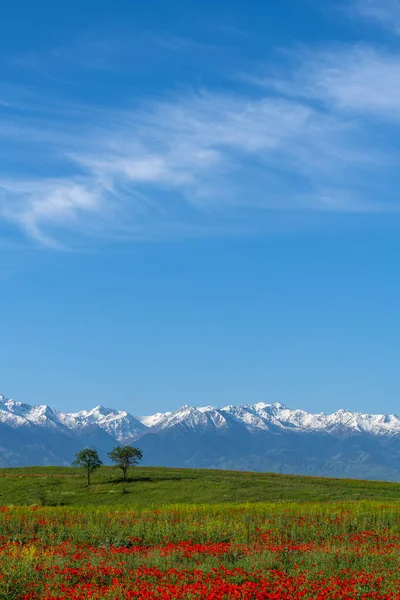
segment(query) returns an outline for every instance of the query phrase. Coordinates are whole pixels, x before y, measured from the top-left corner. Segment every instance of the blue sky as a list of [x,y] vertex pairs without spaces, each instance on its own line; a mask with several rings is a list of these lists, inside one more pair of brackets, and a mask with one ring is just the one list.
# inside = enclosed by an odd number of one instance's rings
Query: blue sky
[[28,403],[47,403],[66,411],[102,404],[141,414],[173,409],[184,403],[199,405],[276,401],[313,411],[354,410],[399,412],[400,298],[400,169],[400,0],[283,0],[279,2],[156,0],[142,2],[97,0],[60,2],[22,0],[0,6],[0,271],[1,301],[0,392]]

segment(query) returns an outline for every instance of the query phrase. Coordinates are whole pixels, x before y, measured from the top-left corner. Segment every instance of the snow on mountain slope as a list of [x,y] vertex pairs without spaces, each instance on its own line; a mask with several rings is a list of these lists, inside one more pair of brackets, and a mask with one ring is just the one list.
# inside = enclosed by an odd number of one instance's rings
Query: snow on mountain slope
[[72,413],[60,414],[60,419],[69,429],[76,430],[80,430],[91,425],[97,425],[115,438],[116,440],[121,441],[138,437],[147,427],[134,417],[127,412],[118,410],[105,408],[100,405],[88,411],[84,410],[76,413]]
[[165,413],[155,413],[154,415],[137,417],[138,420],[144,425],[148,427],[154,427],[158,425],[160,423],[166,418],[172,414],[171,412],[167,412]]
[[125,411],[119,411],[98,406],[88,412],[84,410],[77,413],[63,413],[45,405],[33,406],[17,402],[0,395],[0,422],[6,423],[12,427],[19,427],[33,425],[51,429],[70,434],[78,433],[91,426],[98,426],[119,441],[126,439],[134,439],[147,429],[140,421]]
[[9,399],[2,395],[0,395],[1,408],[24,418],[26,414],[32,407],[29,405]]
[[146,422],[151,426],[152,430],[161,430],[180,425],[192,430],[201,429],[220,429],[227,426],[227,421],[223,411],[209,406],[197,408],[187,405],[183,405],[177,411],[165,413],[164,415],[158,414],[156,419],[153,420],[151,417],[146,417]]
[[21,427],[25,425],[29,425],[28,421],[24,417],[17,415],[13,413],[8,410],[1,405],[0,406],[0,422],[7,424],[13,428]]
[[185,404],[173,412],[159,413],[142,417],[135,417],[127,412],[98,406],[90,410],[84,410],[74,413],[64,413],[45,405],[33,406],[12,400],[0,395],[0,422],[15,428],[33,425],[73,435],[93,426],[99,427],[119,442],[138,439],[147,432],[155,432],[174,427],[182,427],[189,431],[221,431],[235,423],[242,426],[251,432],[281,429],[302,432],[326,432],[334,435],[342,432],[392,436],[400,434],[400,418],[396,415],[372,414],[353,412],[341,409],[331,414],[320,413],[314,414],[298,409],[292,410],[279,403],[269,404],[264,403],[246,404],[236,406],[231,405],[220,408],[211,406],[193,407]]
[[189,428],[199,428],[210,427],[220,428],[228,426],[227,416],[232,417],[251,431],[260,430],[266,431],[273,427],[284,429],[296,430],[301,432],[324,431],[332,434],[339,427],[349,432],[363,432],[376,435],[395,435],[400,434],[400,418],[396,415],[354,413],[341,409],[331,414],[320,413],[314,414],[298,409],[292,410],[280,403],[269,404],[263,403],[258,403],[247,405],[230,405],[220,409],[210,406],[196,408],[185,405],[173,412],[161,413],[141,419],[143,423],[157,430],[182,424]]
[[268,430],[271,423],[271,419],[266,415],[264,415],[255,409],[255,406],[247,405],[233,406],[235,405],[230,405],[223,408],[222,411],[229,414],[233,417],[238,421],[243,423],[251,430],[261,429],[262,430]]
[[33,406],[12,400],[0,394],[0,421],[14,427],[26,427],[31,425],[35,425],[54,430],[61,430],[65,433],[65,429],[59,419],[60,412],[46,405],[41,405]]

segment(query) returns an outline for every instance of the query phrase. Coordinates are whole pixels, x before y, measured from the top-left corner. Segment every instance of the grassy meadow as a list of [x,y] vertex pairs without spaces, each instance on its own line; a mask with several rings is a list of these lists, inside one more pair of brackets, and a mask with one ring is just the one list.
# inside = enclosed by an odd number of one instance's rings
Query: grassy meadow
[[79,468],[43,467],[0,469],[0,505],[32,505],[36,504],[53,506],[108,505],[147,507],[178,503],[199,504],[294,501],[320,501],[361,500],[400,501],[400,484],[358,480],[345,480],[247,472],[137,467],[129,471],[128,482],[122,481],[122,473],[117,467],[102,467],[93,474],[92,484],[88,489],[84,470]]
[[198,505],[183,504],[149,509],[129,509],[91,506],[84,509],[67,507],[4,507],[0,512],[0,600],[123,599],[248,600],[351,599],[372,598],[383,600],[400,597],[400,503],[361,502],[292,502]]
[[121,471],[113,467],[103,467],[95,473],[90,488],[86,484],[85,471],[75,468],[39,468],[0,469],[0,600],[153,600],[287,600],[366,599],[387,600],[400,598],[400,484],[314,478],[270,474],[138,467],[132,470],[128,482],[122,482]]

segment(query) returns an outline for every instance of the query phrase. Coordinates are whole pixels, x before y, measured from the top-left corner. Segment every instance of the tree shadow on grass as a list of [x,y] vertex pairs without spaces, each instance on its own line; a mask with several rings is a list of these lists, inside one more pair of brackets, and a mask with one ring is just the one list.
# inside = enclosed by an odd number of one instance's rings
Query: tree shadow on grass
[[105,480],[101,483],[108,484],[134,483],[145,482],[152,483],[174,481],[185,481],[189,479],[196,479],[194,478],[190,478],[181,476],[165,477],[137,477],[127,477],[126,481],[123,477]]

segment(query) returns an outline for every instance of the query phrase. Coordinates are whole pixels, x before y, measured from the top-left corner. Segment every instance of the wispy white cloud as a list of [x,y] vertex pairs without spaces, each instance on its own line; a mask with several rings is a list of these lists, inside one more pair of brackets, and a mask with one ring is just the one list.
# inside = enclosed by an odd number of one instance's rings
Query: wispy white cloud
[[301,53],[281,78],[253,78],[254,88],[243,87],[241,92],[204,90],[171,96],[168,100],[150,102],[131,110],[107,110],[97,107],[61,107],[47,102],[45,116],[33,111],[8,111],[6,120],[0,122],[0,150],[12,141],[17,145],[29,144],[30,155],[46,151],[46,168],[52,176],[29,174],[22,163],[13,175],[0,170],[0,217],[17,225],[40,243],[56,246],[62,244],[64,231],[73,231],[82,234],[145,237],[168,235],[188,235],[259,230],[263,216],[285,213],[377,213],[398,212],[400,204],[395,191],[400,183],[397,165],[400,157],[395,143],[400,125],[400,55],[364,46],[339,46],[314,53]]
[[400,52],[384,50],[362,45],[354,46],[339,46],[327,50],[322,49],[313,54],[305,53],[300,56],[302,65],[293,75],[281,80],[265,81],[266,85],[274,86],[282,93],[305,98],[322,100],[332,111],[345,110],[361,113],[369,113],[383,120],[392,119],[398,120],[400,113]]
[[399,34],[400,32],[400,0],[355,0],[352,6],[352,12],[368,20],[374,21],[387,28]]
[[61,247],[60,243],[52,236],[46,233],[46,225],[65,227],[74,227],[79,226],[78,220],[82,214],[97,213],[101,210],[103,193],[101,189],[91,189],[90,181],[86,180],[81,183],[73,180],[45,180],[33,180],[15,181],[0,180],[0,216],[8,220],[16,223],[29,235],[46,245]]

